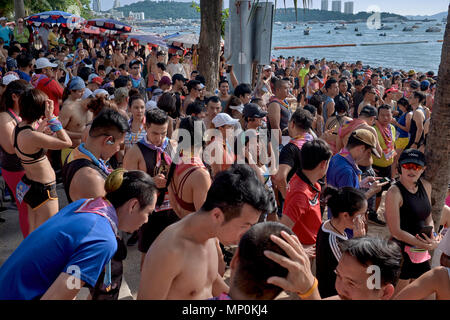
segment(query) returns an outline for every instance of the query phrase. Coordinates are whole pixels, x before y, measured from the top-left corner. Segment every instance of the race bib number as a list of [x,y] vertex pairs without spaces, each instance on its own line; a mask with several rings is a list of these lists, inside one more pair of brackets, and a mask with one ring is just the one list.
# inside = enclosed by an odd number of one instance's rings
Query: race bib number
[[22,204],[22,202],[27,192],[29,191],[30,187],[30,186],[26,184],[22,181],[21,181],[17,184],[16,191],[16,197],[19,203]]

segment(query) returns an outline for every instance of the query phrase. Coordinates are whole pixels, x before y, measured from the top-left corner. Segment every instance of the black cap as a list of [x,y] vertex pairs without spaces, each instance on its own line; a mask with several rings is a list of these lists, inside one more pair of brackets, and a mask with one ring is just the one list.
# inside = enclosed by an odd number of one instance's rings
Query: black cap
[[249,103],[245,105],[244,104],[243,114],[244,118],[262,118],[266,116],[267,114],[267,112],[262,111],[258,105],[254,103]]
[[184,82],[188,81],[188,79],[184,78],[185,77],[181,74],[174,74],[172,78],[172,84],[175,84],[176,80],[180,80]]
[[360,115],[362,115],[370,117],[377,116],[378,113],[376,108],[370,105],[367,105],[363,107],[360,113]]
[[409,84],[412,89],[418,89],[420,86],[420,82],[416,80],[414,80],[409,83],[411,84]]
[[413,163],[421,166],[425,166],[426,165],[425,156],[423,153],[418,150],[414,149],[408,149],[403,151],[401,155],[400,154],[399,163],[400,165],[408,163]]

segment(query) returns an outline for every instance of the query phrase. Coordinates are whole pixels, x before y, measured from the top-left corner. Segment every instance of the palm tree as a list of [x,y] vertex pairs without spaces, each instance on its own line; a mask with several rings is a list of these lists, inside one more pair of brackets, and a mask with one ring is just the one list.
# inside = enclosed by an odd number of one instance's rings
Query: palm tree
[[15,19],[17,22],[17,19],[25,17],[25,11],[24,0],[14,0],[14,5]]
[[441,60],[439,70],[437,87],[430,126],[430,131],[427,138],[426,155],[428,167],[425,173],[425,177],[432,183],[432,214],[436,230],[439,225],[441,214],[448,188],[450,172],[450,5],[449,5],[446,29],[442,49]]
[[[219,70],[221,26],[221,14],[223,6],[223,0],[200,0],[201,24],[199,43],[199,57],[198,70],[205,78],[206,82],[206,86],[210,92],[211,91],[218,87],[219,76]],[[312,0],[303,0],[303,7],[306,8],[312,3]],[[253,7],[264,1],[258,0],[253,0]],[[297,15],[298,1],[297,0],[293,0]],[[275,0],[275,9],[276,7],[277,1]],[[286,0],[284,0],[285,8],[286,6]]]

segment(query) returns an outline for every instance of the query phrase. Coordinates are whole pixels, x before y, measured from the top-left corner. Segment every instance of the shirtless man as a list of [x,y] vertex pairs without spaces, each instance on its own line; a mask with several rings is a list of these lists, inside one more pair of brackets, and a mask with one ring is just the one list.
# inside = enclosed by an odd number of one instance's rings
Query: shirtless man
[[85,87],[84,81],[79,77],[74,77],[69,83],[67,88],[70,92],[70,96],[65,101],[59,115],[59,119],[64,129],[65,129],[72,141],[72,145],[71,148],[66,148],[61,151],[61,159],[63,165],[65,160],[70,152],[80,144],[83,131],[88,123],[92,121],[93,116],[92,112],[88,110],[86,100],[82,101],[81,98],[83,95]]
[[125,58],[121,51],[121,46],[118,44],[117,44],[114,49],[114,53],[112,55],[112,61],[113,65],[115,68],[119,68],[119,66],[125,63]]
[[167,135],[169,120],[168,115],[163,111],[159,109],[151,109],[146,114],[146,122],[145,127],[147,134],[145,138],[134,145],[126,152],[124,159],[123,167],[128,170],[140,170],[145,172],[151,176],[160,192],[164,193],[159,200],[154,212],[149,217],[149,221],[139,229],[139,250],[142,254],[141,264],[141,268],[149,247],[156,237],[169,225],[179,220],[178,216],[174,213],[171,206],[167,195],[165,191],[167,180],[166,180],[173,154],[177,144],[176,141],[168,139]]
[[[105,108],[92,122],[86,142],[81,144],[71,152],[67,158],[62,171],[63,182],[65,190],[69,203],[84,198],[93,198],[105,196],[104,183],[110,172],[104,161],[106,161],[119,151],[121,145],[124,141],[125,133],[128,129],[128,122],[119,112],[110,108]],[[122,261],[126,255],[126,248],[120,239],[118,239],[118,249],[111,262],[111,271],[112,289],[108,292],[103,291],[101,288],[104,276],[104,271],[100,276],[98,281],[94,289],[90,288],[91,295],[93,300],[117,300],[118,298],[123,272]]]
[[225,245],[237,244],[241,237],[251,226],[257,222],[261,212],[265,211],[268,204],[268,196],[263,184],[259,181],[252,169],[246,165],[235,165],[229,170],[219,173],[208,192],[207,198],[201,209],[165,229],[154,242],[146,257],[143,268],[137,299],[158,299],[204,300],[228,291],[226,287],[217,285],[222,279],[218,273],[218,261],[215,236]]

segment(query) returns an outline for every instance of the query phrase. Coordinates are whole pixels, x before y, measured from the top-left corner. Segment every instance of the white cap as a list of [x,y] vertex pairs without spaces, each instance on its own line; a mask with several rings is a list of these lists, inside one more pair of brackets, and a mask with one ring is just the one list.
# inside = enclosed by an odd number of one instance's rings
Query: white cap
[[7,18],[6,17],[2,17],[1,16],[0,21],[7,20]]
[[35,69],[42,69],[48,67],[54,68],[59,66],[56,64],[50,63],[50,61],[46,58],[42,57],[42,58],[37,59],[35,65]]
[[109,95],[108,91],[107,91],[103,89],[96,89],[93,93],[94,96],[97,96],[99,94],[103,94],[107,95],[108,98],[109,96]]
[[234,126],[235,124],[239,122],[239,120],[238,119],[234,119],[229,115],[226,113],[220,113],[216,115],[212,121],[216,128],[221,127],[225,125],[230,125]]
[[235,110],[236,110],[242,114],[244,109],[244,105],[242,104],[241,104],[237,106],[230,106],[230,109]]
[[89,75],[88,78],[88,83],[91,83],[94,78],[99,77],[97,74],[93,73]]
[[15,74],[11,73],[6,75],[2,78],[2,84],[6,86],[11,82],[17,80],[21,79]]
[[146,110],[156,109],[157,108],[157,104],[156,101],[150,100],[146,103],[145,108],[146,106]]
[[263,69],[264,71],[267,70],[271,70],[272,69],[270,65],[265,65]]

